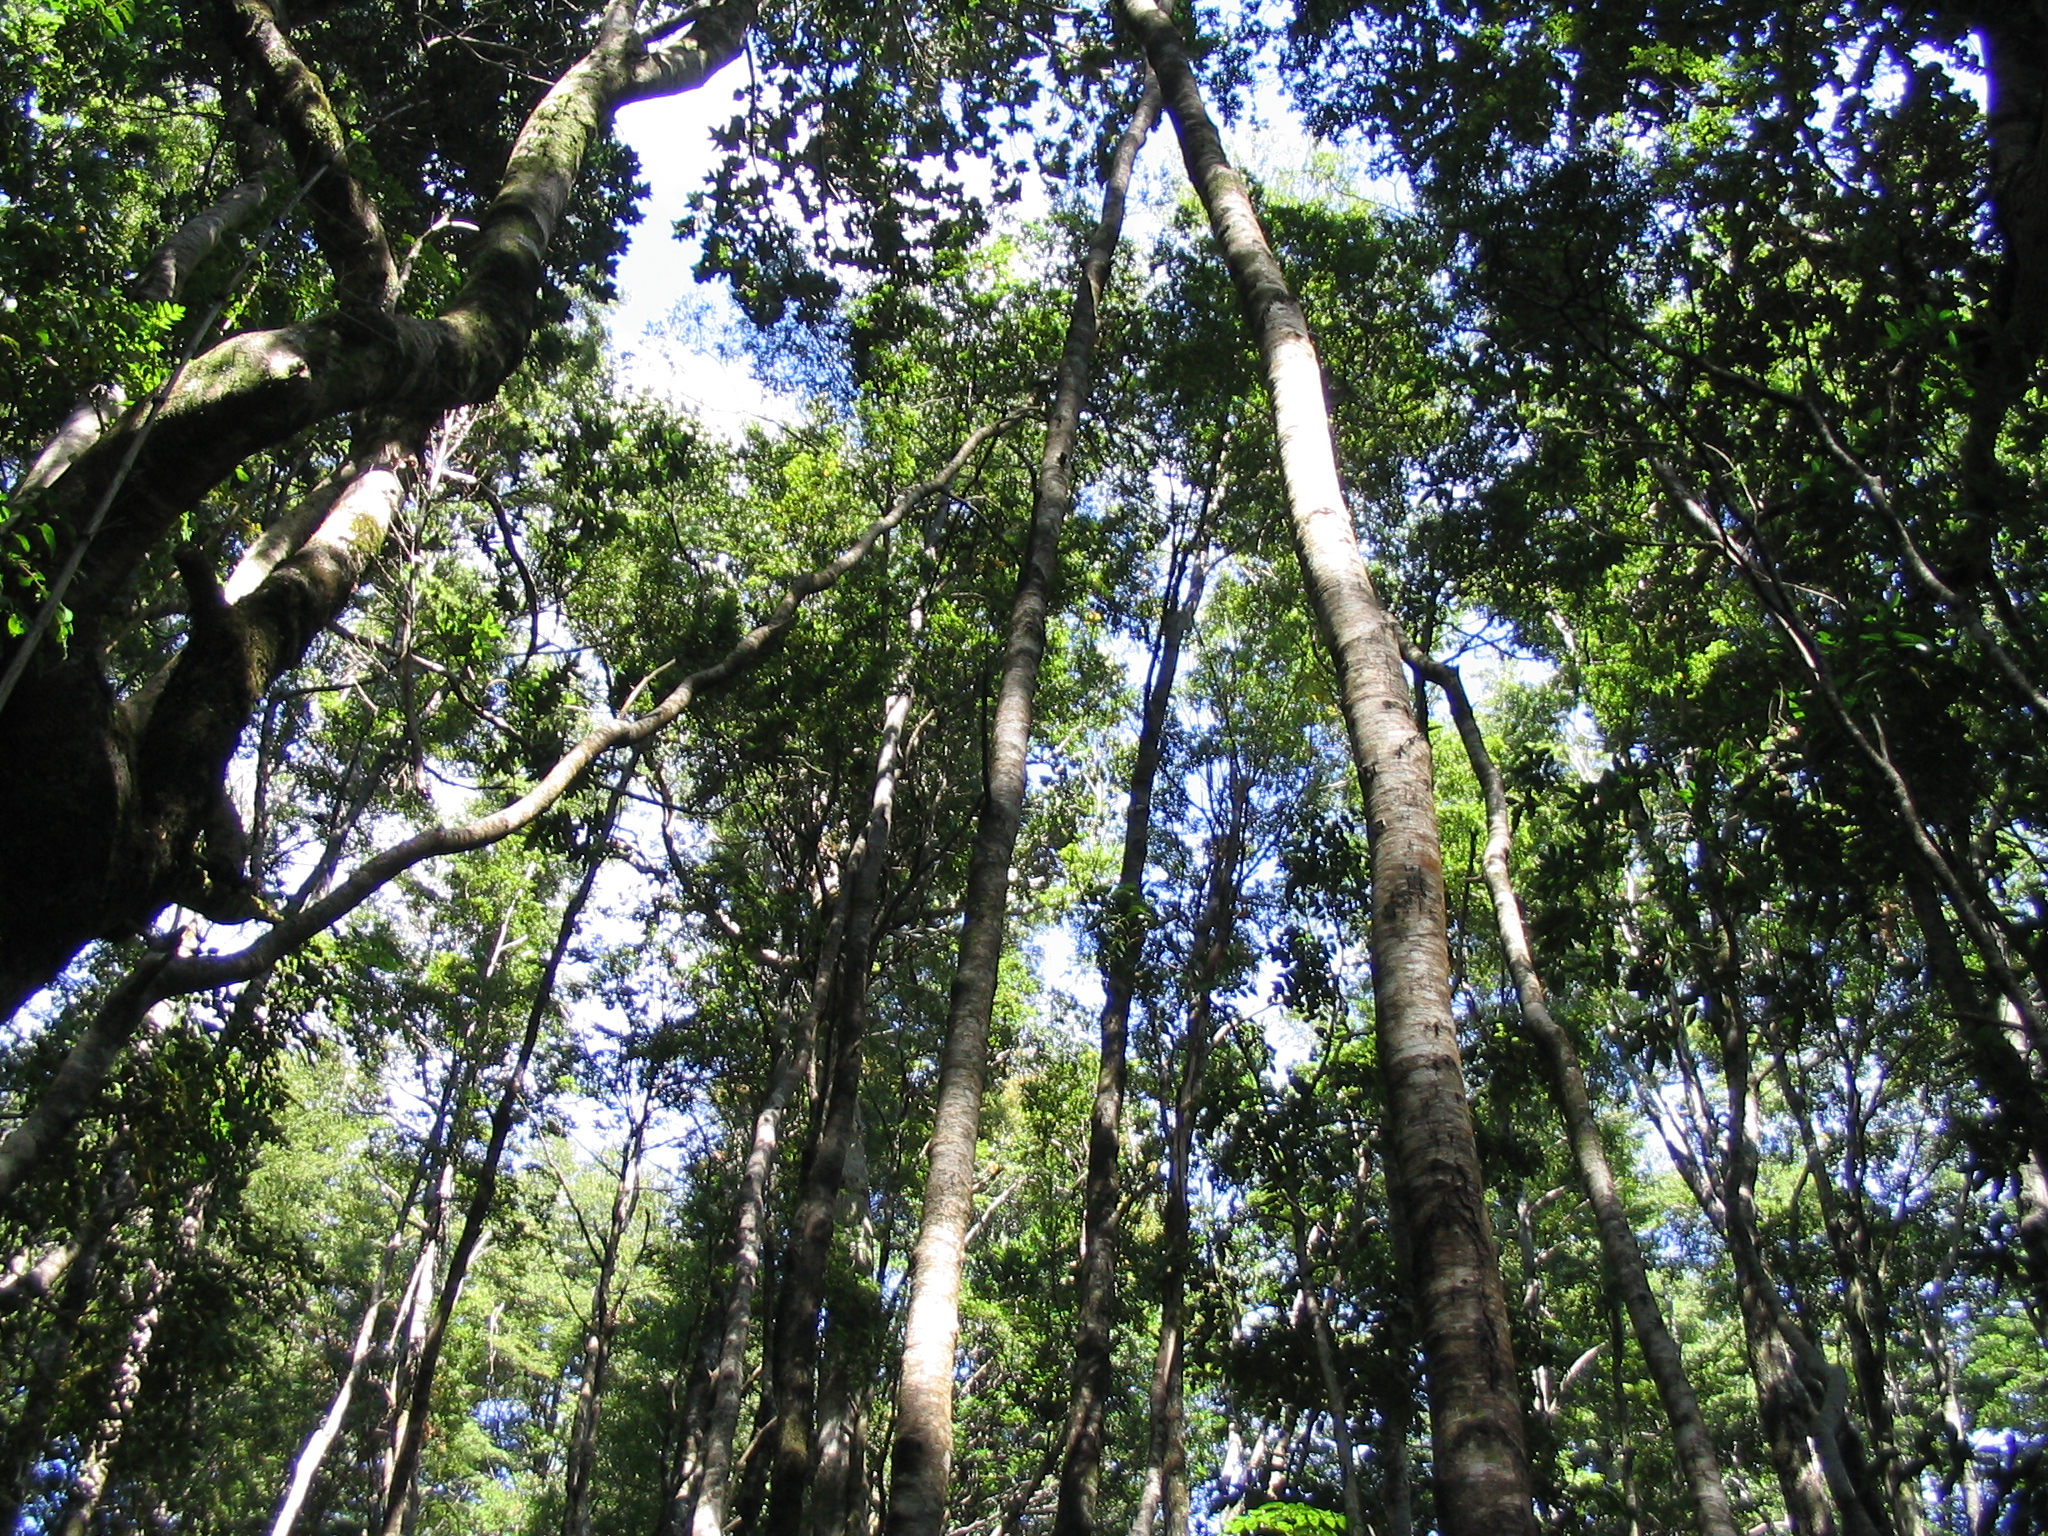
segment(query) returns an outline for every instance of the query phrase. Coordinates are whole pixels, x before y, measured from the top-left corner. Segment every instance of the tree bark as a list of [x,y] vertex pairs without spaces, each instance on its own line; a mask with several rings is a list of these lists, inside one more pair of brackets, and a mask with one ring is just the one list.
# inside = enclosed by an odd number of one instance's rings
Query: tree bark
[[701,1466],[713,1377],[718,1365],[730,1287],[713,1284],[701,1305],[691,1331],[691,1346],[684,1354],[695,1357],[691,1365],[680,1369],[671,1377],[667,1396],[676,1421],[672,1449],[665,1458],[663,1495],[652,1536],[676,1536],[689,1530],[701,1484]]
[[1102,212],[1083,259],[1053,398],[1020,583],[1012,605],[996,703],[985,797],[969,861],[965,918],[941,1062],[920,1229],[913,1257],[893,1445],[887,1528],[890,1536],[941,1536],[950,1481],[954,1363],[965,1240],[972,1216],[975,1156],[988,1055],[988,1038],[1006,917],[1009,869],[1022,816],[1033,699],[1045,645],[1046,616],[1057,571],[1059,535],[1073,498],[1071,461],[1092,365],[1099,306],[1121,230],[1124,202],[1133,163],[1152,122],[1143,102],[1120,141],[1105,176]]
[[[99,659],[102,628],[139,567],[207,493],[250,456],[344,413],[363,413],[363,451],[408,455],[423,428],[456,406],[486,402],[519,363],[535,323],[545,257],[591,143],[617,105],[693,87],[739,53],[756,0],[728,0],[697,13],[685,35],[651,45],[634,27],[630,0],[611,0],[598,20],[593,48],[554,83],[521,127],[496,197],[479,222],[463,285],[450,308],[432,320],[394,313],[386,302],[375,210],[338,161],[327,164],[312,202],[316,235],[336,271],[342,309],[291,326],[229,337],[181,366],[150,401],[109,428],[36,496],[36,515],[57,530],[57,557],[48,597],[20,588],[24,611],[70,608],[74,639],[61,655],[41,642],[45,620],[0,650],[0,805],[0,1007],[10,1013],[95,937],[146,927],[164,906],[207,887],[205,817],[222,803],[222,776],[258,695],[348,597],[383,528],[346,529],[349,559],[274,579],[232,607],[193,552],[182,561],[193,613],[192,641],[140,736],[124,728]],[[238,0],[233,11],[263,80],[291,101],[287,114],[314,159],[344,141],[312,73],[290,51],[261,0]]]
[[[1121,1209],[1120,1160],[1129,1020],[1143,948],[1149,927],[1143,881],[1151,843],[1152,801],[1183,639],[1199,607],[1204,572],[1198,562],[1189,570],[1177,554],[1162,600],[1159,635],[1150,670],[1130,782],[1118,882],[1109,897],[1100,949],[1104,1002],[1100,1015],[1098,1075],[1091,1115],[1084,1197],[1072,1384],[1061,1461],[1053,1536],[1093,1536],[1107,1406],[1111,1387],[1116,1268]],[[1148,84],[1148,99],[1156,99],[1156,86]]]
[[593,1519],[593,1477],[596,1467],[599,1422],[608,1375],[612,1345],[619,1319],[618,1270],[622,1246],[639,1207],[640,1168],[646,1130],[654,1108],[653,1085],[650,1081],[629,1130],[609,1218],[598,1259],[570,1435],[565,1458],[562,1536],[590,1536]]
[[1971,394],[1966,432],[1960,454],[1965,510],[1972,524],[1957,575],[1965,586],[1996,583],[1990,552],[2000,524],[2023,504],[2021,484],[1999,460],[1999,440],[2010,412],[2021,397],[2048,335],[2048,154],[2043,131],[2048,118],[2048,25],[2036,7],[1994,0],[1955,7],[1965,23],[1977,32],[1984,61],[1989,218],[2004,250],[1992,282],[1990,314],[1976,329],[1969,346]]
[[1249,808],[1250,780],[1234,766],[1229,781],[1228,816],[1211,841],[1204,904],[1193,935],[1187,992],[1191,1000],[1180,1051],[1181,1069],[1170,1115],[1163,1238],[1166,1260],[1161,1286],[1159,1335],[1149,1396],[1147,1477],[1129,1536],[1188,1536],[1189,1498],[1185,1436],[1184,1372],[1186,1284],[1193,1260],[1190,1192],[1194,1137],[1212,1039],[1214,994],[1235,935],[1240,863]]
[[[770,1532],[794,1532],[799,1528],[813,1469],[812,1425],[820,1318],[838,1204],[860,1130],[860,1088],[865,1039],[868,981],[873,961],[882,879],[887,864],[897,782],[907,744],[905,736],[913,700],[907,659],[885,706],[867,821],[853,862],[845,934],[827,996],[834,1063],[792,1225],[774,1347],[775,1447],[766,1522]],[[700,1502],[698,1536],[714,1536],[702,1522],[704,1507]]]
[[367,1298],[344,1372],[325,1415],[306,1440],[294,1461],[284,1494],[270,1526],[270,1536],[291,1536],[314,1480],[346,1420],[362,1370],[369,1356],[381,1312],[382,1294],[380,1285]]
[[1411,1230],[1417,1304],[1431,1403],[1437,1509],[1447,1536],[1523,1536],[1534,1529],[1529,1470],[1502,1284],[1451,1012],[1444,887],[1429,745],[1412,715],[1398,636],[1369,579],[1341,490],[1319,362],[1304,316],[1259,223],[1244,182],[1228,162],[1173,22],[1150,0],[1121,0],[1163,85],[1191,180],[1206,209],[1264,364],[1281,452],[1294,540],[1310,604],[1330,658],[1367,812],[1373,875],[1372,945],[1378,1054],[1389,1106],[1389,1174]]
[[1564,1122],[1573,1161],[1590,1200],[1608,1280],[1620,1297],[1672,1428],[1674,1454],[1683,1472],[1701,1536],[1738,1536],[1738,1530],[1711,1440],[1677,1344],[1666,1325],[1649,1282],[1648,1271],[1609,1163],[1575,1045],[1550,1012],[1547,994],[1537,970],[1510,868],[1512,831],[1504,783],[1486,745],[1458,670],[1410,647],[1409,663],[1443,691],[1486,805],[1487,829],[1482,866],[1503,950],[1525,1024],[1545,1058],[1557,1109]]
[[[879,892],[912,698],[906,664],[885,707],[868,822],[851,855],[804,1024],[801,1059],[790,1058],[788,1078],[778,1074],[783,1103],[809,1071],[817,1025],[830,1014],[834,1064],[806,1160],[806,1171],[770,1348],[776,1363],[767,1374],[778,1396],[775,1484],[786,1504],[770,1517],[795,1520],[786,1503],[794,1497],[798,1511],[809,1474],[808,1409],[796,1407],[809,1391],[808,1367],[789,1358],[802,1350],[801,1323],[787,1319],[792,1307],[807,1310],[813,1347],[838,1185],[814,1177],[821,1142],[836,1140],[836,1150],[823,1154],[843,1167],[857,1133],[859,1067]],[[691,1528],[695,1536],[716,1536],[726,1524],[753,1290],[758,1281],[766,1183],[775,1147],[761,1143],[764,1122],[757,1121],[755,1149],[742,1190],[742,1231],[703,1460],[703,1473]],[[974,434],[930,486],[947,486],[980,443],[1018,417]],[[899,521],[926,489],[922,487],[900,499],[890,515]],[[822,1250],[805,1250],[804,1235],[822,1219]],[[804,1439],[804,1474],[795,1474],[797,1437]],[[910,622],[912,637],[921,629],[922,610],[914,604]],[[796,1372],[784,1399],[784,1370]],[[752,1209],[752,1242],[745,1224]]]
[[161,1300],[168,1279],[154,1259],[144,1258],[134,1315],[111,1371],[104,1402],[74,1466],[64,1505],[56,1526],[58,1536],[84,1536],[107,1488],[111,1459],[122,1438],[140,1390],[142,1377],[162,1315]]

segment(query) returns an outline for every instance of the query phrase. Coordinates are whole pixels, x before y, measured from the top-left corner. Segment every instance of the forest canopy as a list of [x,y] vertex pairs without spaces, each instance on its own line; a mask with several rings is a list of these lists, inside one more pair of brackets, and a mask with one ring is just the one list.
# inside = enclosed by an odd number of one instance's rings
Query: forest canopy
[[[1998,1536],[2048,1529],[2048,15],[2037,2],[1162,5],[1035,0],[0,0],[0,1531],[562,1536]],[[615,133],[620,107],[702,90],[733,102],[670,250],[734,317],[720,337],[686,336],[676,377],[623,379],[613,321],[643,167]],[[687,405],[691,347],[718,346],[793,397],[787,419],[732,430]],[[1317,138],[1233,164],[1252,110],[1284,101]]]

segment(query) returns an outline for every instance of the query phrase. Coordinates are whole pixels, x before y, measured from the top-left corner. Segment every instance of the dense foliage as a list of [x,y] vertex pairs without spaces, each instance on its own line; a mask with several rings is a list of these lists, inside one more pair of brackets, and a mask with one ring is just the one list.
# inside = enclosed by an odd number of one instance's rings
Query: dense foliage
[[[1414,896],[1380,882],[1328,619],[1297,571],[1261,357],[1198,205],[1175,187],[1135,212],[1100,303],[1092,385],[1071,457],[1042,464],[1098,179],[1147,74],[1125,12],[982,0],[611,6],[0,0],[0,992],[0,1528],[39,1532],[874,1532],[903,1529],[889,1470],[941,1078],[954,1070],[972,872],[1000,801],[997,732],[1051,481],[1070,474],[993,1003],[953,1372],[947,1530],[1465,1534],[1441,1390],[1456,1357],[1419,1280],[1374,976],[1376,923]],[[1506,1312],[1531,1528],[1984,1536],[2048,1528],[2048,491],[2048,24],[2035,4],[1302,5],[1180,16],[1213,103],[1292,97],[1324,142],[1253,165],[1259,214],[1315,332],[1348,507],[1403,632],[1434,763],[1452,1010]],[[727,435],[615,377],[606,323],[639,169],[604,124],[618,104],[692,86],[739,55],[740,106],[684,230],[744,314],[718,342],[798,391],[786,423]],[[1108,1241],[1115,1292],[1092,1323],[1084,1260]]]

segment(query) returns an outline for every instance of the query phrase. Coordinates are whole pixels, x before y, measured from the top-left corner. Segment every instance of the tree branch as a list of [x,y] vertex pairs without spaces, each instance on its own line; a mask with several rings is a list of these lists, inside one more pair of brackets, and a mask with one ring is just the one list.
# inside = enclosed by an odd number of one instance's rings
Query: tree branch
[[335,277],[337,296],[343,309],[390,310],[397,301],[399,277],[377,206],[350,169],[346,134],[318,75],[293,48],[269,0],[228,0],[229,30],[237,54],[258,78],[260,98],[292,152],[301,179],[320,178],[308,198],[315,238]]

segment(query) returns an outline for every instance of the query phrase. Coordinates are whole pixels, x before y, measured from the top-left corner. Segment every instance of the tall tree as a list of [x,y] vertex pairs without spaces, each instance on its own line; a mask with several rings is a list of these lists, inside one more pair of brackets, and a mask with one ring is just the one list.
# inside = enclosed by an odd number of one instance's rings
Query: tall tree
[[1089,1132],[1089,1158],[1085,1184],[1072,1391],[1062,1449],[1055,1531],[1065,1536],[1084,1536],[1093,1531],[1111,1373],[1118,1241],[1123,1194],[1120,1169],[1130,1016],[1146,934],[1145,875],[1151,852],[1153,799],[1184,636],[1199,609],[1206,568],[1207,503],[1217,488],[1204,487],[1199,511],[1185,545],[1177,538],[1170,555],[1154,645],[1151,650],[1129,786],[1121,860],[1100,940],[1104,998],[1100,1021],[1097,1082]]
[[1304,316],[1264,235],[1243,180],[1228,163],[1178,34],[1165,12],[1127,0],[1124,9],[1166,91],[1191,181],[1202,199],[1264,363],[1286,480],[1292,531],[1312,609],[1334,669],[1372,835],[1376,1022],[1382,1069],[1387,1073],[1398,1203],[1408,1231],[1431,1396],[1439,1508],[1449,1532],[1526,1531],[1531,1525],[1530,1487],[1505,1304],[1451,1016],[1442,870],[1428,743],[1411,714],[1398,637],[1366,572],[1338,477],[1319,362]]
[[1046,618],[1058,569],[1060,533],[1072,504],[1074,444],[1092,370],[1099,308],[1119,238],[1132,166],[1157,114],[1159,101],[1148,80],[1147,90],[1105,169],[1102,211],[1084,255],[1055,384],[1017,592],[1012,604],[990,738],[985,797],[968,870],[965,919],[941,1065],[920,1232],[913,1259],[891,1463],[888,1528],[892,1536],[935,1536],[943,1528],[952,1457],[952,1404],[961,1271],[974,1198],[975,1154],[987,1069],[988,1041],[1008,900],[1009,873],[1022,816],[1033,702],[1045,646]]
[[1504,782],[1492,759],[1458,670],[1410,647],[1410,665],[1442,690],[1485,800],[1487,828],[1483,867],[1504,954],[1526,1028],[1534,1035],[1550,1066],[1553,1092],[1571,1144],[1573,1160],[1593,1206],[1604,1260],[1665,1407],[1702,1536],[1734,1536],[1736,1526],[1714,1449],[1681,1356],[1652,1291],[1641,1249],[1622,1204],[1574,1044],[1551,1012],[1530,944],[1510,869],[1512,830]]

